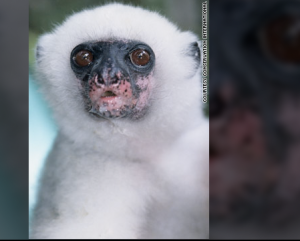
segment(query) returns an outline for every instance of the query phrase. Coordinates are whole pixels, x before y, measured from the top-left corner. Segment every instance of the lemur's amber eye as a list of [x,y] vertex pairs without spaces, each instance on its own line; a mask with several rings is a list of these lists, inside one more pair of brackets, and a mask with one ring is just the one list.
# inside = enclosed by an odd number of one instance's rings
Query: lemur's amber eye
[[138,49],[134,51],[130,54],[130,58],[132,62],[132,63],[138,66],[145,66],[148,62],[149,64],[150,58],[150,54],[145,50],[142,49]]
[[275,58],[281,61],[288,63],[299,64],[300,62],[300,16],[298,15],[291,16],[285,15],[275,19],[271,21],[264,27],[262,32],[263,36],[263,47]]
[[88,66],[93,60],[93,55],[90,51],[84,50],[82,50],[78,52],[73,58],[73,59],[76,63],[78,65],[82,67]]

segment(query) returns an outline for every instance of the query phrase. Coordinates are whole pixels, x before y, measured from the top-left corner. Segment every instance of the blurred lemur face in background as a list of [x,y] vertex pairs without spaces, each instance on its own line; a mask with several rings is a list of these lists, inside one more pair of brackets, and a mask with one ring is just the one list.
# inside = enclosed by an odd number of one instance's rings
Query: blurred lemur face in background
[[[276,234],[271,232],[268,238],[277,237],[277,228],[294,221],[294,217],[299,215],[299,192],[300,188],[298,179],[299,161],[299,114],[300,66],[300,2],[292,0],[256,1],[243,1],[227,0],[225,1],[211,1],[210,30],[210,42],[213,47],[210,52],[210,147],[211,151],[210,180],[210,231],[220,223],[227,224],[234,220],[239,224],[255,221],[259,222],[258,229],[267,227],[271,224],[276,224]],[[223,237],[221,233],[216,230],[210,234],[214,234],[214,238]],[[243,237],[254,238],[252,230]],[[235,226],[231,233],[235,235]]]
[[31,228],[31,237],[36,238],[208,238],[208,121],[202,114],[200,53],[201,43],[193,33],[181,31],[166,19],[156,13],[135,7],[118,4],[110,4],[98,8],[82,11],[71,16],[51,33],[45,34],[38,41],[36,53],[36,77],[46,98],[51,106],[59,129],[59,133],[45,166]]

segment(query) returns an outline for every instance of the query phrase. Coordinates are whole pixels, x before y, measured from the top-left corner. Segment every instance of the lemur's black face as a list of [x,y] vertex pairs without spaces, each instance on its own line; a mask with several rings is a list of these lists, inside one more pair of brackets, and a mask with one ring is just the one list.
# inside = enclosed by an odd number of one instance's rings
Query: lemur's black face
[[77,78],[81,81],[82,91],[86,104],[86,109],[91,113],[104,118],[114,118],[127,117],[138,118],[144,115],[149,105],[149,99],[153,86],[153,71],[155,64],[155,55],[151,47],[144,43],[127,40],[121,40],[117,41],[109,41],[91,42],[83,43],[75,47],[71,53],[70,59],[71,67]]

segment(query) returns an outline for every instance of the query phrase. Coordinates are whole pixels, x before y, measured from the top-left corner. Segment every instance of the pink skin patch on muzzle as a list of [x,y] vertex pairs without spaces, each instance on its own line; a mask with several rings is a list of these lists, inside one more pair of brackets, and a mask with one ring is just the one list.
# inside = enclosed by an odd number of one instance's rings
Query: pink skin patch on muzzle
[[153,84],[152,83],[152,75],[145,77],[139,77],[135,82],[135,84],[131,84],[131,82],[122,77],[121,74],[118,74],[118,81],[111,81],[111,79],[105,79],[100,83],[98,75],[90,79],[88,83],[89,89],[88,96],[91,102],[91,107],[90,112],[99,116],[109,118],[113,118],[124,117],[130,115],[136,118],[140,117],[143,112],[148,105],[150,95]]

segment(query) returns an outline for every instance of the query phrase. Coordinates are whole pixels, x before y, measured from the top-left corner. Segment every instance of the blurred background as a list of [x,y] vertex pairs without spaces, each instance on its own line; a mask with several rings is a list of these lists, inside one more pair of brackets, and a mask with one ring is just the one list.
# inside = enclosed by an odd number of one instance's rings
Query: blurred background
[[0,3],[0,69],[1,75],[0,80],[0,108],[1,112],[0,125],[0,239],[23,239],[28,238],[28,2],[15,0],[2,0]]
[[210,128],[210,237],[229,239],[248,238],[252,239],[261,238],[300,238],[299,220],[300,202],[300,0],[210,0],[210,104],[209,108]]
[[92,0],[30,0],[29,3],[29,208],[30,214],[36,199],[36,193],[38,186],[38,179],[45,159],[53,143],[57,132],[57,128],[51,115],[51,111],[44,100],[42,95],[38,92],[38,87],[34,79],[34,50],[37,39],[41,34],[48,32],[54,29],[55,25],[62,23],[66,17],[83,9],[90,8],[102,5],[106,3],[117,2],[139,6],[156,11],[165,16],[177,25],[180,29],[194,31],[201,39],[201,7],[203,1],[195,0],[167,0],[163,1],[159,0],[126,0],[122,1]]

